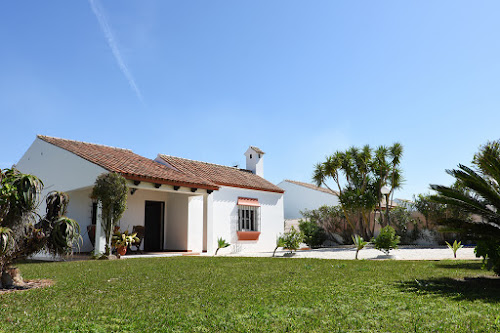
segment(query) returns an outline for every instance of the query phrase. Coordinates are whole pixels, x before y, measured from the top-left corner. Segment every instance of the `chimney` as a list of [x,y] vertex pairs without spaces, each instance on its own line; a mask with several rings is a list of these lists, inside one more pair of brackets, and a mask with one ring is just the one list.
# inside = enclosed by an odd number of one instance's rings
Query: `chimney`
[[263,155],[265,154],[262,150],[257,147],[253,146],[250,146],[247,150],[244,155],[246,156],[246,169],[251,171],[253,173],[261,177],[264,177],[263,160]]

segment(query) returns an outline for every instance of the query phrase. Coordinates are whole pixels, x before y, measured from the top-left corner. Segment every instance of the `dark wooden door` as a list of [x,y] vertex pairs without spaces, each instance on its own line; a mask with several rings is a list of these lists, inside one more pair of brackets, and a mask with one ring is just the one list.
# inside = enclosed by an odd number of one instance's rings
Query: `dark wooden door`
[[164,202],[152,201],[145,201],[145,225],[144,248],[145,251],[159,251],[163,250],[164,221]]

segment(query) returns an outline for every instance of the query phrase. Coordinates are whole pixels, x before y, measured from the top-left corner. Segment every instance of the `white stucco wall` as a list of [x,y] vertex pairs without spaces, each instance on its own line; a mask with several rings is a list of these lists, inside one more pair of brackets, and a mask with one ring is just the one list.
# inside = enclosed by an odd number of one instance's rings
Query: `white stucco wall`
[[[220,187],[219,191],[214,191],[212,195],[213,197],[213,227],[211,243],[214,252],[217,247],[217,240],[220,236],[232,245],[228,248],[220,250],[221,255],[225,252],[266,251],[272,251],[275,247],[277,236],[284,231],[283,198],[283,194],[278,193],[226,187]],[[237,205],[238,197],[257,198],[260,204],[260,229],[261,233],[258,241],[238,241],[237,233],[238,223],[238,207]]]
[[77,189],[93,186],[97,176],[108,171],[103,168],[92,163],[74,154],[55,146],[40,139],[37,137],[33,143],[15,166],[19,171],[37,176],[44,182],[44,193],[55,190],[68,192]]
[[308,188],[285,181],[282,182],[276,185],[285,190],[284,199],[284,213],[285,219],[298,219],[303,218],[299,211],[307,209],[309,210],[316,209],[324,205],[335,206],[339,204],[339,200],[337,196]]
[[80,242],[80,245],[75,248],[75,251],[88,252],[92,250],[93,248],[87,233],[87,226],[91,225],[92,215],[92,200],[90,199],[91,187],[86,189],[80,190],[67,192],[69,199],[69,204],[67,210],[67,216],[75,220],[79,224],[80,228],[80,234],[82,237],[82,242]]

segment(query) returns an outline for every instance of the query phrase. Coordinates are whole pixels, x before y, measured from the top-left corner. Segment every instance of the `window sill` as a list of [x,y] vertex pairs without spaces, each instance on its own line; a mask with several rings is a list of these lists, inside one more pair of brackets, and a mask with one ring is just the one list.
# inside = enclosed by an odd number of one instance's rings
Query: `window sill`
[[237,233],[239,242],[240,241],[254,241],[258,240],[261,233],[262,232],[256,231],[238,231]]

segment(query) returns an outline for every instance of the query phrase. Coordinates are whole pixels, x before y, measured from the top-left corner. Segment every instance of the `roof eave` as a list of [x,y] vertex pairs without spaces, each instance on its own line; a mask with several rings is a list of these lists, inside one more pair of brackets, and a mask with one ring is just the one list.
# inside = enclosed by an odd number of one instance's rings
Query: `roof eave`
[[195,183],[184,182],[169,180],[161,179],[150,177],[133,175],[131,174],[121,173],[123,177],[129,180],[133,180],[142,181],[161,184],[165,185],[180,186],[184,187],[197,188],[209,190],[219,190],[219,187],[216,185],[205,184]]

